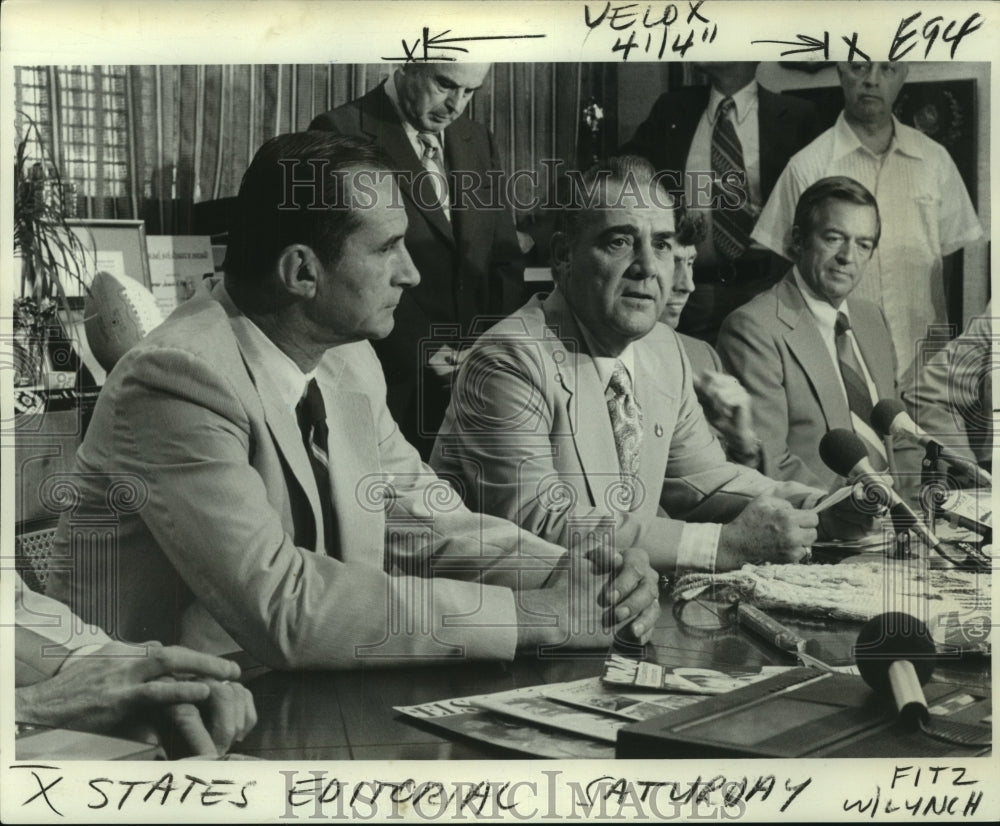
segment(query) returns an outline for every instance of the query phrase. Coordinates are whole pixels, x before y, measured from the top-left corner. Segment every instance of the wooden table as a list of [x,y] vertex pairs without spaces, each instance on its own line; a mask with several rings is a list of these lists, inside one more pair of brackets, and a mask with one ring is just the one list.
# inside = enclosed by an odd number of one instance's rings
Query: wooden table
[[[449,739],[396,713],[392,707],[599,676],[607,652],[589,651],[567,659],[545,661],[523,655],[510,663],[483,662],[398,669],[370,669],[336,672],[268,672],[247,681],[257,704],[259,725],[237,749],[241,753],[267,759],[292,760],[323,759],[476,759],[519,758],[515,753],[469,740]],[[662,614],[653,638],[643,654],[649,659],[669,665],[726,669],[767,665],[796,665],[795,661],[737,627],[734,607],[696,601],[677,606],[664,596]],[[847,663],[860,625],[847,623],[832,624],[779,617],[789,628],[818,640],[841,663]],[[979,686],[990,686],[990,665],[987,657],[972,657],[940,665],[935,676]]]

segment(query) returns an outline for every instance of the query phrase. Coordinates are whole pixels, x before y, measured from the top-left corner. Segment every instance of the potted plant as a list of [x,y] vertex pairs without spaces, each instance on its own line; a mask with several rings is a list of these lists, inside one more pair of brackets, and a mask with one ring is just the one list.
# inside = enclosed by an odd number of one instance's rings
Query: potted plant
[[[74,281],[86,290],[84,275],[86,271],[84,246],[67,224],[67,219],[76,216],[75,187],[63,182],[55,165],[51,161],[37,125],[26,115],[19,113],[24,129],[16,148],[14,175],[14,251],[21,261],[21,290],[14,303],[15,387],[38,387],[42,384],[46,366],[46,355],[51,339],[64,337],[63,329],[68,327],[70,309],[64,278]],[[60,325],[60,313],[67,324]]]

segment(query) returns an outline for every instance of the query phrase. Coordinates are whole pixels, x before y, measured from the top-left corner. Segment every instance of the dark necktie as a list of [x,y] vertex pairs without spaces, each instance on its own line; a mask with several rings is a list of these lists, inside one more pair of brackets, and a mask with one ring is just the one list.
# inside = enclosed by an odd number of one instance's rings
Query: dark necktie
[[634,477],[638,472],[642,435],[642,411],[633,394],[632,381],[622,361],[617,361],[606,394],[606,398],[622,475],[628,477]]
[[[754,224],[749,197],[749,186],[745,184],[746,199],[740,208],[729,206],[722,199],[722,193],[717,185],[714,192],[715,204],[712,214],[712,235],[715,248],[720,255],[730,260],[740,257],[749,245],[751,232]],[[735,178],[731,173],[741,173],[743,182],[747,180],[742,148],[730,115],[736,109],[732,97],[726,97],[720,102],[711,141],[711,162],[715,180],[719,181],[725,175],[728,182]],[[729,182],[726,188],[731,193],[734,182]]]
[[864,375],[863,369],[857,357],[853,343],[848,333],[851,327],[848,317],[842,312],[838,312],[835,324],[835,339],[838,362],[846,393],[854,430],[867,444],[874,466],[880,470],[886,468],[886,460],[884,447],[870,424],[873,405],[871,393]]
[[[324,534],[328,548],[333,544],[336,528],[336,520],[332,505],[332,492],[329,474],[328,439],[329,433],[324,400],[314,377],[307,384],[305,393],[295,410],[303,441],[317,485],[322,513]],[[316,547],[316,538],[314,534],[311,543],[318,552],[327,550]]]

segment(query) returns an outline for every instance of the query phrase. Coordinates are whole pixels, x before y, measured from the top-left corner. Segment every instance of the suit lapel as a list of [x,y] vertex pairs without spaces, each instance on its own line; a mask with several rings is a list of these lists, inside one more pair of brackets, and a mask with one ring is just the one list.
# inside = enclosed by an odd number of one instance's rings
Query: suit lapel
[[828,430],[837,427],[851,427],[851,417],[846,401],[840,389],[840,380],[818,327],[789,275],[778,287],[778,318],[790,328],[784,337],[791,353],[798,362],[811,385],[825,418]]
[[876,350],[878,343],[885,341],[885,335],[875,325],[875,320],[870,313],[858,309],[856,304],[848,298],[851,316],[851,322],[858,345],[865,363],[872,376],[877,391],[880,397],[895,397],[895,372],[890,354]]
[[[445,147],[444,151],[445,163],[450,179],[452,171],[471,171],[481,175],[488,167],[488,161],[477,158],[474,151],[473,136],[468,119],[463,116],[454,121],[444,132]],[[452,233],[456,243],[465,244],[469,241],[469,222],[476,217],[476,210],[467,208],[463,209],[455,208],[452,203],[450,224],[440,209],[435,210]]]
[[[643,412],[643,436],[639,469],[639,478],[646,493],[643,502],[652,504],[654,513],[658,505],[666,474],[670,441],[669,434],[673,432],[674,422],[664,423],[659,418],[661,411],[676,409],[677,405],[664,389],[670,386],[680,386],[680,376],[677,368],[665,363],[664,355],[640,340],[635,345],[635,394]],[[669,381],[677,373],[677,382]],[[677,356],[679,361],[680,355],[678,346]]]
[[557,393],[563,397],[572,430],[572,436],[579,464],[594,505],[604,503],[607,486],[619,480],[618,474],[611,472],[620,467],[612,429],[605,401],[605,391],[593,360],[587,351],[581,331],[561,294],[557,290],[544,301],[545,323],[559,332],[561,346],[556,346],[552,358],[557,367]]
[[366,481],[375,481],[378,468],[378,446],[368,399],[363,393],[345,388],[341,379],[346,365],[334,349],[325,356],[317,370],[317,378],[327,411],[329,459],[332,502],[337,519],[338,536],[326,546],[330,551],[339,549],[339,556],[344,562],[358,557],[369,564],[382,558],[372,556],[369,549],[384,545],[384,510],[363,507],[359,502],[367,500],[365,492]]
[[[361,112],[361,129],[384,150],[391,160],[394,170],[404,173],[398,179],[401,192],[420,215],[443,236],[453,244],[454,238],[451,225],[440,206],[433,209],[426,209],[417,204],[411,184],[425,170],[408,137],[382,84],[365,97]],[[446,143],[450,142],[451,126],[446,132]],[[430,193],[429,182],[425,186]]]
[[[257,366],[244,350],[239,336],[235,336],[236,342],[263,409],[266,423],[276,447],[299,486],[305,492],[316,529],[317,549],[324,547],[323,522],[318,490],[309,459],[295,417],[282,406],[280,393],[266,373]],[[225,305],[229,302],[221,301]]]

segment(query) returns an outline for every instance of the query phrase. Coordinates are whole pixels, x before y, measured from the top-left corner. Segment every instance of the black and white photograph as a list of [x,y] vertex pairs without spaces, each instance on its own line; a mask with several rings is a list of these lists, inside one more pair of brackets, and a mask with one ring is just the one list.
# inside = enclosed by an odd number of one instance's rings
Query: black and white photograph
[[0,152],[4,153],[0,310],[0,818],[3,822],[564,821],[1000,820],[992,737],[993,372],[1000,364],[991,306],[992,139],[1000,26],[993,4],[973,2],[444,2],[11,0],[0,7]]

